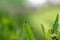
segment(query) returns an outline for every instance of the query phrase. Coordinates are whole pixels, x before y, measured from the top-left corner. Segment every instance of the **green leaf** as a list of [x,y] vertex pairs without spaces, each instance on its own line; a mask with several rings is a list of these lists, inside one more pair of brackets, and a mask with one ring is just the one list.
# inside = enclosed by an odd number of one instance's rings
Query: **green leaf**
[[45,31],[44,26],[45,25],[41,24],[41,27],[44,34],[45,36]]
[[52,30],[52,34],[57,32],[58,26],[59,15],[58,13],[55,21],[56,22],[54,22]]
[[32,31],[29,25],[27,25],[29,24],[25,22],[23,26],[25,34],[28,40],[35,40],[34,36],[33,35]]

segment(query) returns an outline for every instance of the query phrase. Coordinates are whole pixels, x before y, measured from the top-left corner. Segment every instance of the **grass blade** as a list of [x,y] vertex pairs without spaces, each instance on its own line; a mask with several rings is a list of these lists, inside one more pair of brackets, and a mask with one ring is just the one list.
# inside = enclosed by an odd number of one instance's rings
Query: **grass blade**
[[29,37],[29,40],[35,40],[34,36],[33,35],[32,31],[29,25],[27,25],[29,24],[25,22],[23,26],[24,26],[24,31],[27,37],[27,40]]

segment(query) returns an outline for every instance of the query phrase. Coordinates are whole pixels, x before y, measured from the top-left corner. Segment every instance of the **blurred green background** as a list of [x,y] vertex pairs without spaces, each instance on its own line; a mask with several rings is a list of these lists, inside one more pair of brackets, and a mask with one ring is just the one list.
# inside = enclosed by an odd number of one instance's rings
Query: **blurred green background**
[[[49,5],[49,6],[47,6],[40,9],[40,8],[38,10],[32,10],[32,9],[31,10],[33,11],[30,11],[30,9],[27,10],[26,12],[24,12],[27,9],[25,8],[26,6],[25,5],[26,0],[0,0],[0,40],[54,40],[51,38],[51,35],[56,36],[58,40],[60,40],[60,16],[58,17],[58,19],[57,19],[58,21],[55,23],[55,25],[57,25],[57,26],[54,26],[57,27],[57,28],[56,27],[54,31],[57,33],[51,34],[52,31],[51,30],[54,29],[53,23],[54,24],[55,21],[56,19],[57,14],[60,15],[60,6],[58,5],[57,6],[56,5],[54,6],[54,5]],[[22,12],[19,12],[20,11],[19,8],[21,8]],[[16,13],[15,11],[17,11]],[[57,29],[57,31],[55,31]],[[20,7],[18,8],[18,7]],[[29,12],[28,11],[29,10]],[[56,36],[56,35],[58,35]],[[16,8],[16,9],[15,9]],[[18,9],[17,8],[18,8]],[[23,8],[24,8],[24,9]],[[25,9],[25,10],[24,10]],[[15,11],[14,11],[15,10]],[[23,11],[24,10],[24,11]],[[58,24],[58,25],[57,24]],[[58,36],[58,37],[57,36]],[[56,39],[56,38],[55,39]]]

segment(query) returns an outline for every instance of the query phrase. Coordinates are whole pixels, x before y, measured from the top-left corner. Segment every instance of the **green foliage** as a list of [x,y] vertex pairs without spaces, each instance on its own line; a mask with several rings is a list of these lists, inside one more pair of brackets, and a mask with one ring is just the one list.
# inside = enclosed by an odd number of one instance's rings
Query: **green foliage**
[[27,25],[29,24],[25,22],[24,24],[24,28],[23,26],[26,38],[25,40],[35,40],[35,39],[33,35],[32,31],[29,25]]
[[49,29],[47,34],[49,34],[47,36],[48,40],[58,40],[58,34],[59,34],[58,29],[59,25],[58,22],[59,18],[59,14],[58,13],[55,21],[52,27],[52,29]]
[[53,25],[52,32],[52,34],[57,32],[59,30],[57,30],[59,25],[58,22],[59,18],[59,14],[58,13],[55,21]]
[[[52,21],[52,28],[48,30],[48,32],[45,31],[45,25],[44,25],[44,21],[43,21],[43,25],[41,21],[41,25],[39,29],[37,28],[40,24],[39,25],[36,23],[38,25],[36,28],[36,25],[33,27],[30,24],[32,24],[33,25],[32,23],[29,24],[29,21],[25,22],[26,20],[25,20],[27,15],[24,14],[9,14],[9,13],[5,13],[4,12],[2,13],[2,12],[0,12],[0,40],[60,40],[60,33],[58,29],[59,26],[59,23],[58,23],[60,20],[59,20],[59,14],[57,14],[56,19],[54,19],[55,21]],[[37,18],[38,19],[38,23],[41,19],[40,20]],[[51,21],[49,20],[49,24]],[[31,20],[27,18],[28,20]],[[43,29],[40,31],[40,29]],[[33,19],[34,22],[34,19],[31,17]],[[54,17],[52,19],[53,20]],[[50,26],[47,24],[47,25]],[[53,24],[53,23],[55,23]],[[49,18],[50,19],[50,18]],[[36,19],[35,19],[36,20]],[[25,22],[25,23],[24,22]],[[47,28],[47,27],[46,27]]]
[[[17,17],[18,16],[18,14],[15,15],[14,14],[9,14],[9,13],[2,13],[2,12],[0,12],[1,15],[0,15],[0,40],[18,40],[20,37],[21,36],[22,30],[21,30],[23,26],[21,27],[22,24],[21,24],[21,22],[23,23],[23,20],[20,21],[18,22],[18,20],[19,18]],[[24,19],[23,17],[22,19]],[[21,17],[21,16],[20,17]],[[19,23],[20,22],[20,23]],[[20,24],[20,25],[19,25]]]

